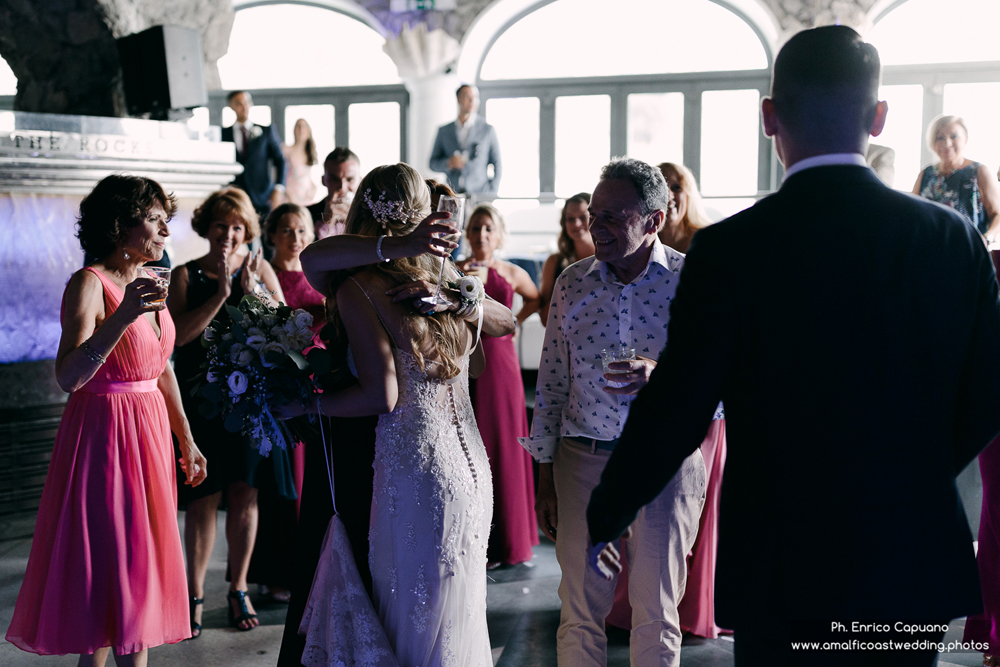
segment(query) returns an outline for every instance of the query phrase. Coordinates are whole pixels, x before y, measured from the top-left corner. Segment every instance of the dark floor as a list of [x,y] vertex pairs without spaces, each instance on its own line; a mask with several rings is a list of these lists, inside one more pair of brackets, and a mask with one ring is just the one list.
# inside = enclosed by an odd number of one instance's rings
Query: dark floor
[[[535,558],[529,563],[492,571],[488,588],[488,621],[496,667],[554,667],[556,663],[555,635],[559,613],[557,590],[560,575],[553,544],[544,540],[535,550]],[[199,640],[151,649],[149,666],[219,667],[224,666],[271,667],[276,663],[286,609],[282,606],[258,607],[262,626],[245,634],[231,629],[226,624],[225,542],[220,529],[206,585],[205,632]],[[0,631],[5,632],[9,624],[30,548],[30,540],[0,541]],[[681,657],[681,667],[732,667],[734,642],[727,638],[712,640],[689,637],[684,641]],[[51,667],[76,665],[74,656],[42,657],[22,652],[7,642],[0,640],[0,667]],[[627,667],[629,663],[627,632],[613,631],[609,633],[608,667]],[[973,654],[950,654],[941,656],[938,667],[970,667],[982,664],[981,656]],[[953,622],[944,642],[961,639],[964,622]]]

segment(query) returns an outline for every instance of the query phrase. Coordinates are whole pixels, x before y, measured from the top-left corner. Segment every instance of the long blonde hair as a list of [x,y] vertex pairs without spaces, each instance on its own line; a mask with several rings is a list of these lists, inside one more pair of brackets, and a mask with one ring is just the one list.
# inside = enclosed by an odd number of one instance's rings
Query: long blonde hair
[[[361,181],[347,217],[345,233],[367,236],[403,236],[412,232],[423,218],[430,213],[430,192],[421,175],[406,163],[375,167]],[[412,351],[421,368],[425,370],[425,361],[422,349],[429,347],[443,366],[442,378],[447,379],[458,376],[461,370],[458,364],[464,353],[464,323],[448,310],[428,317],[411,310],[405,314],[405,327],[411,338]],[[424,280],[432,283],[436,282],[440,265],[437,256],[425,255],[382,262],[368,268],[385,276],[395,284]],[[375,204],[383,194],[383,203],[400,202],[409,214],[377,219],[365,198]],[[346,271],[334,279],[331,289],[332,293],[350,275]],[[338,328],[342,331],[338,308],[334,305],[331,310]]]
[[664,162],[657,166],[669,184],[669,176],[671,172],[676,175],[688,199],[687,210],[681,224],[687,235],[692,236],[699,229],[711,225],[712,223],[705,210],[702,198],[699,192],[696,180],[692,172],[683,164]]

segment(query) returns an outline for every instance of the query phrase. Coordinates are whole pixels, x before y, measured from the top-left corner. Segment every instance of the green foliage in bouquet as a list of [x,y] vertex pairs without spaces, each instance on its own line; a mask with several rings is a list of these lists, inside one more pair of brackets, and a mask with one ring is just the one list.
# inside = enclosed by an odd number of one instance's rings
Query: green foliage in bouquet
[[285,425],[273,418],[268,405],[285,405],[297,400],[304,406],[320,386],[320,378],[330,372],[331,360],[328,351],[316,347],[304,353],[312,344],[313,316],[306,311],[285,306],[273,307],[254,295],[243,296],[238,306],[225,305],[227,317],[214,320],[202,335],[202,344],[208,351],[204,377],[191,393],[203,398],[199,410],[208,420],[222,415],[226,429],[231,432],[241,432],[250,437],[262,455],[266,456],[274,445],[285,448],[293,441]]

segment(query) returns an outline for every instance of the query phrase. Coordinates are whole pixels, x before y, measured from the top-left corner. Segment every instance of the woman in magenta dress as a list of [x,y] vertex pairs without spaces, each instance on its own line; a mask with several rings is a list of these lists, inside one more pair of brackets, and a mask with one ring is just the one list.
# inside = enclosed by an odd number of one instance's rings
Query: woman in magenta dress
[[[471,391],[477,423],[489,458],[493,477],[494,497],[493,525],[489,541],[487,559],[490,567],[525,562],[532,558],[532,547],[539,543],[534,507],[534,482],[530,455],[519,444],[517,438],[529,435],[524,390],[517,353],[511,335],[498,338],[483,337],[482,344],[487,363],[485,371],[476,380]],[[516,317],[518,326],[539,307],[539,292],[528,273],[515,265],[494,257],[495,251],[502,247],[507,232],[500,212],[490,204],[479,204],[469,216],[466,235],[473,257],[460,265],[463,271],[481,277],[489,296],[509,308],[516,293],[522,296],[523,305]]]
[[58,431],[38,515],[32,550],[6,639],[21,649],[40,654],[80,654],[79,665],[101,667],[113,649],[117,665],[145,665],[149,648],[191,637],[183,555],[177,523],[177,504],[171,430],[178,437],[188,484],[201,484],[207,473],[206,461],[192,439],[174,372],[167,362],[174,345],[174,325],[165,307],[166,286],[141,269],[146,262],[161,259],[175,202],[154,180],[116,174],[102,180],[80,205],[79,238],[85,251],[101,259],[73,275],[65,291],[62,311],[63,331],[56,359],[57,382],[71,394]]
[[[305,310],[313,316],[313,345],[325,347],[318,335],[325,323],[325,298],[308,283],[302,270],[300,253],[315,240],[314,227],[308,210],[297,204],[280,205],[269,215],[265,224],[265,235],[275,251],[271,261],[282,289],[286,304],[292,308]],[[291,451],[295,485],[298,496],[295,503],[297,517],[300,509],[305,461],[304,442]]]

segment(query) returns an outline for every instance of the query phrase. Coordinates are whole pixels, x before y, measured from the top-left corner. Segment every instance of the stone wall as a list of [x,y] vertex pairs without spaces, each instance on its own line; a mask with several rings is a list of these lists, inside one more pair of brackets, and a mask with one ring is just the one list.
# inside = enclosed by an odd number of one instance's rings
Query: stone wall
[[824,25],[841,24],[859,28],[865,26],[867,13],[877,0],[758,0],[774,13],[779,25],[780,31],[786,39],[800,30]]
[[227,50],[234,14],[231,0],[0,0],[0,53],[19,80],[14,109],[23,111],[104,116],[126,116],[118,55],[115,39],[159,24],[170,24],[200,30],[205,64],[205,82],[209,89],[221,88],[216,62]]

